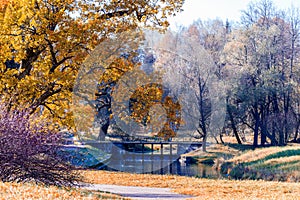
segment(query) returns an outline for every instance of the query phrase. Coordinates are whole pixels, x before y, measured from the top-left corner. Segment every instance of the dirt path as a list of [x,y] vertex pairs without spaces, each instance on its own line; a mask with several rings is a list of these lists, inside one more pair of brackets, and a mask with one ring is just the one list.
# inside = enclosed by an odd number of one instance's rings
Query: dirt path
[[156,199],[163,200],[172,200],[170,199],[178,200],[182,200],[187,199],[193,197],[191,196],[179,194],[172,192],[170,188],[164,188],[144,187],[123,186],[113,185],[93,184],[89,184],[91,185],[84,185],[83,187],[84,189],[93,190],[98,190],[102,191],[109,192],[120,195],[124,197],[127,197],[131,199],[146,200]]

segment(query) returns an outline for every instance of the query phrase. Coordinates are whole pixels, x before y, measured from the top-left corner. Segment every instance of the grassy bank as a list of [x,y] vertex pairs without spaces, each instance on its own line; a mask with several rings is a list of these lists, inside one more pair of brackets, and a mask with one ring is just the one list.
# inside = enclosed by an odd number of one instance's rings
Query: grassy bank
[[195,199],[262,199],[299,199],[300,188],[298,183],[269,182],[265,181],[255,181],[249,180],[245,181],[227,180],[218,180],[202,179],[191,177],[187,177],[168,175],[133,174],[117,172],[97,171],[83,171],[81,172],[85,179],[86,182],[102,184],[112,184],[130,186],[139,186],[171,188],[176,192],[195,196]]
[[222,173],[226,174],[230,177],[236,179],[257,179],[281,181],[296,182],[300,182],[300,145],[292,145],[294,146],[279,147],[275,147],[261,148],[244,152],[239,155],[235,156],[227,161],[221,165],[221,169]]
[[224,176],[233,179],[259,180],[274,181],[300,182],[300,144],[292,144],[282,147],[265,147],[253,149],[252,145],[248,144],[244,145],[240,145],[232,143],[228,143],[226,144],[215,144],[208,147],[206,152],[202,152],[201,149],[183,155],[185,156],[194,162],[213,165],[213,167],[221,171]]
[[193,162],[196,163],[196,162],[204,164],[214,164],[217,160],[221,158],[224,159],[229,159],[235,156],[240,154],[241,150],[228,146],[220,144],[215,144],[208,147],[207,148],[207,152],[204,152],[200,149],[181,155],[184,156]]

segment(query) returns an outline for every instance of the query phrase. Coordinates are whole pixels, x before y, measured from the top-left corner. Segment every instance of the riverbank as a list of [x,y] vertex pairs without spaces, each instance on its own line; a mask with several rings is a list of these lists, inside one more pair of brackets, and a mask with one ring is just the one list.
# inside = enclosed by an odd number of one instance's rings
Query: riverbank
[[206,152],[203,152],[201,148],[182,155],[180,156],[184,157],[191,162],[194,163],[211,164],[211,165],[216,163],[218,159],[219,160],[222,159],[226,160],[238,155],[242,152],[242,150],[228,146],[228,145],[217,144],[213,144],[208,147]]
[[[193,199],[288,199],[299,199],[300,187],[299,188],[300,172],[300,145],[292,145],[284,147],[276,147],[260,148],[253,150],[247,146],[227,145],[215,145],[208,148],[208,152],[204,153],[200,151],[189,152],[189,156],[194,156],[201,161],[209,159],[214,161],[214,167],[218,167],[225,174],[227,174],[229,179],[247,179],[247,180],[209,179],[171,175],[134,174],[119,172],[113,172],[98,170],[79,170],[84,182],[91,184],[100,184],[120,186],[148,187],[155,188],[163,188],[179,194],[195,196]],[[0,196],[4,199],[42,199],[46,200],[55,199],[126,199],[114,194],[109,194],[99,191],[75,188],[66,189],[52,186],[43,186],[32,183],[4,183],[0,182]],[[250,179],[266,179],[264,180],[249,180]],[[139,195],[143,195],[143,190],[141,190]],[[242,177],[234,177],[241,174],[242,172]],[[282,177],[277,180],[276,177]],[[269,179],[264,175],[268,175]]]
[[81,171],[81,173],[84,177],[85,181],[89,183],[115,185],[128,186],[151,187],[170,188],[175,192],[182,194],[196,196],[192,199],[260,199],[299,199],[300,188],[298,183],[275,182],[244,180],[246,181],[226,180],[220,180],[204,179],[192,177],[188,177],[169,175],[134,174],[118,172],[96,171]]
[[[242,181],[232,180],[218,180],[170,175],[133,174],[120,172],[97,171],[87,170],[82,170],[78,172],[82,175],[84,182],[92,184],[106,184],[118,186],[130,186],[141,187],[164,188],[179,194],[194,196],[192,199],[223,199],[227,200],[236,199],[292,199],[299,199],[300,188],[298,183],[259,181],[246,180]],[[88,199],[126,199],[117,195],[104,193],[99,191],[75,188],[67,189],[51,186],[43,186],[30,183],[4,183],[0,182],[0,191],[1,199],[41,199],[45,200],[60,199],[75,199],[79,200]],[[145,195],[141,189],[139,195]],[[143,188],[146,190],[149,188]]]
[[222,174],[227,174],[230,178],[237,179],[251,179],[255,180],[259,179],[273,181],[296,182],[300,182],[300,145],[293,144],[295,145],[291,145],[283,147],[273,147],[261,148],[244,152],[226,161],[219,166]]
[[216,144],[209,147],[205,153],[200,150],[198,150],[182,155],[194,162],[208,164],[212,165],[212,167],[218,170],[226,177],[233,179],[256,180],[277,181],[300,182],[300,144],[292,144],[282,147],[267,147],[252,149],[251,145],[228,144],[226,145]]

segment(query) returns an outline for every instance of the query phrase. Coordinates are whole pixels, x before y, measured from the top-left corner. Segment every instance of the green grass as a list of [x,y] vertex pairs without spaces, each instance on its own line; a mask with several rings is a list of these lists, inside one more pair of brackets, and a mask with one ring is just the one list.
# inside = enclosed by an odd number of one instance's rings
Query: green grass
[[214,144],[216,145],[212,145],[207,148],[207,152],[204,152],[200,149],[183,155],[185,156],[196,163],[196,162],[204,164],[210,164],[208,165],[214,164],[217,159],[220,158],[227,160],[233,157],[239,153],[239,150],[236,149],[226,145],[218,144]]
[[[293,168],[290,167],[296,164],[299,164],[300,166],[300,161],[298,160],[295,161],[287,162],[283,163],[269,164],[267,164],[263,162],[258,163],[251,166],[253,168],[260,169],[264,170],[262,169],[267,169],[273,171],[271,172],[282,171],[286,171],[286,172],[295,170],[297,168],[293,167]],[[285,170],[283,170],[283,167],[285,167]]]
[[222,172],[233,178],[238,179],[261,179],[268,180],[285,181],[292,180],[296,182],[300,181],[300,149],[298,145],[294,147],[272,147],[247,151],[222,164]]
[[78,167],[91,168],[95,168],[100,166],[110,158],[110,154],[108,154],[105,152],[101,151],[101,150],[91,146],[87,146],[84,148],[78,148],[74,147],[68,148],[62,148],[59,152],[63,158],[69,162],[73,165]]
[[[259,166],[269,160],[276,158],[290,157],[293,156],[300,155],[300,149],[297,149],[293,150],[288,150],[280,151],[278,152],[267,156],[262,159],[255,160],[250,162],[244,162],[243,164],[246,166]],[[298,162],[297,160],[296,162]],[[285,164],[287,164],[286,162]]]
[[267,155],[265,159],[268,160],[274,158],[284,157],[288,157],[293,156],[300,155],[300,149],[295,149],[291,150],[287,150],[278,152],[279,153],[272,154],[268,156]]

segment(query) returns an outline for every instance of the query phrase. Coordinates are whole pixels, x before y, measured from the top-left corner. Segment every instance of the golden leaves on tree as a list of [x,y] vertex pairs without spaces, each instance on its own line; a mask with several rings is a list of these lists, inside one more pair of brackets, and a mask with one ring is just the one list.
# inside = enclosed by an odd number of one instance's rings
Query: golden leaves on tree
[[168,16],[180,11],[183,1],[177,0],[156,1],[152,0],[132,1],[125,0],[104,2],[100,1],[50,0],[46,1],[34,0],[0,0],[0,7],[0,92],[2,100],[8,102],[12,108],[21,104],[35,112],[40,112],[43,118],[51,119],[56,124],[72,126],[72,118],[70,106],[75,78],[81,65],[91,51],[106,38],[110,37],[115,34],[133,30],[140,26],[156,28],[162,30],[166,28],[167,20],[164,16]]

